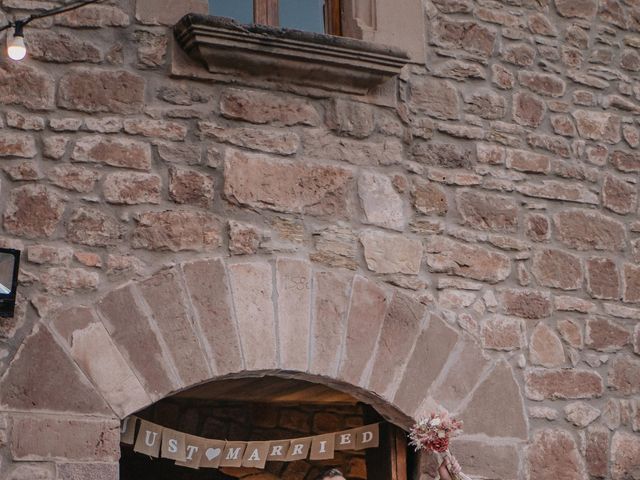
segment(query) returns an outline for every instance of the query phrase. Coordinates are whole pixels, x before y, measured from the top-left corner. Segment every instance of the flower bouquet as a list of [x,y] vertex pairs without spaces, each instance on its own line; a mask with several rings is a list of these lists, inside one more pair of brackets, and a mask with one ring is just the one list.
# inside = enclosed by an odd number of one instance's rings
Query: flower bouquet
[[438,414],[433,413],[427,418],[420,419],[411,429],[409,434],[410,444],[415,447],[416,451],[421,450],[431,451],[435,453],[439,464],[444,464],[453,480],[472,480],[462,472],[461,468],[453,455],[449,452],[449,443],[451,438],[461,433],[462,423],[456,419],[448,416],[446,413]]

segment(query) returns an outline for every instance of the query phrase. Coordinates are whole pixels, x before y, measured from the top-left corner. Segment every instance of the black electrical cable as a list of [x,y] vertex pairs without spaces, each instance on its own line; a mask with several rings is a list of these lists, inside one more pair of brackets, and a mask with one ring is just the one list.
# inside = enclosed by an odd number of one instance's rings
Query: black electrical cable
[[0,32],[13,27],[20,30],[29,23],[34,20],[68,12],[89,4],[98,3],[105,0],[85,0],[83,1],[61,6],[53,9],[35,13],[24,19],[20,20],[11,21],[6,25],[0,27]]

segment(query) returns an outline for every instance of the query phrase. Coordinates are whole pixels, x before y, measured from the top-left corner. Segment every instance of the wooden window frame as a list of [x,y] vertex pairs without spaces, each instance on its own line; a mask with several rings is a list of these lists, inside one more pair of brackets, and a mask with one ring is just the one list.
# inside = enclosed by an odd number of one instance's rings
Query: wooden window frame
[[[254,23],[267,25],[277,27],[279,26],[279,0],[253,0]],[[342,15],[341,0],[325,0],[325,10],[324,14],[325,28],[325,33],[338,36],[342,36]]]

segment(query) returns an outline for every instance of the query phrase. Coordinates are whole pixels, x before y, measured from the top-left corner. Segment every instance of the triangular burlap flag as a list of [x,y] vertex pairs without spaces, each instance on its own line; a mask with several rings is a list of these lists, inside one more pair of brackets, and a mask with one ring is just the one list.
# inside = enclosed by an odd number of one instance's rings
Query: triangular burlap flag
[[289,440],[282,440],[280,441],[273,441],[269,443],[269,452],[267,458],[268,461],[283,461],[286,459],[289,448],[290,442]]
[[358,429],[352,429],[344,431],[335,433],[335,450],[339,451],[344,450],[351,450],[355,449],[356,443],[356,438],[355,434]]
[[264,468],[269,451],[269,442],[248,442],[244,455],[242,463],[242,467],[258,468],[260,469]]
[[285,460],[289,462],[301,460],[306,459],[312,442],[312,437],[303,437],[305,438],[294,439],[290,441],[289,451]]
[[313,437],[309,456],[310,460],[321,460],[332,459],[334,456],[335,436],[334,434],[326,434]]
[[194,469],[199,469],[201,459],[207,443],[207,440],[203,438],[191,435],[185,435],[185,445],[186,457],[184,461],[176,461],[175,465],[183,466]]
[[358,450],[369,448],[374,448],[379,446],[379,424],[375,424],[369,425],[358,428],[355,432],[356,442],[355,449]]
[[147,455],[158,458],[161,445],[162,427],[159,426],[145,420],[141,420],[141,423],[133,451]]
[[186,436],[184,433],[175,431],[170,429],[164,428],[162,434],[162,438],[161,457],[177,461],[184,462],[186,461]]
[[131,445],[135,444],[135,432],[137,424],[138,417],[134,416],[129,416],[122,421],[121,427],[121,431],[120,442],[124,444]]
[[207,440],[205,448],[202,456],[200,462],[200,468],[219,468],[220,463],[225,446],[226,442],[218,440]]
[[247,444],[246,442],[227,442],[223,451],[223,454],[220,463],[220,467],[240,467],[242,464],[243,455],[246,448]]

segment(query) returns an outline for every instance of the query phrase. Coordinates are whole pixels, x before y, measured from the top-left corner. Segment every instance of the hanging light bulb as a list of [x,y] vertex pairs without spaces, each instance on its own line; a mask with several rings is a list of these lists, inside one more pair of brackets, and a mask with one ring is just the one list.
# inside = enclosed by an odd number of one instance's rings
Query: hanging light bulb
[[24,39],[23,30],[23,23],[16,23],[15,28],[14,34],[8,44],[7,52],[9,57],[14,60],[18,61],[23,59],[26,55],[27,51]]

